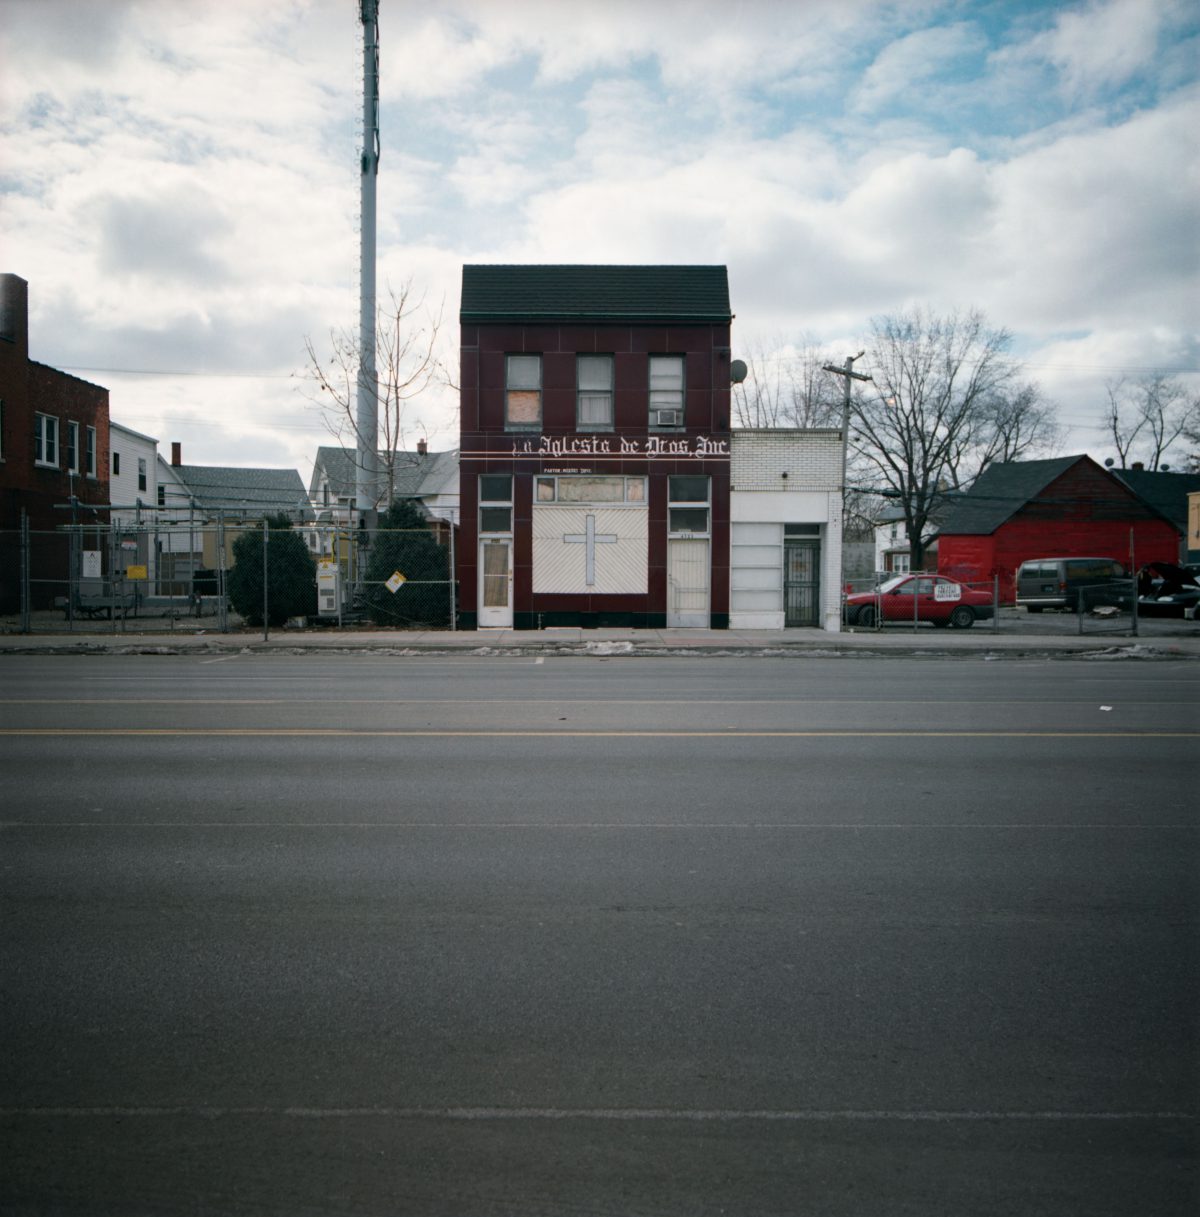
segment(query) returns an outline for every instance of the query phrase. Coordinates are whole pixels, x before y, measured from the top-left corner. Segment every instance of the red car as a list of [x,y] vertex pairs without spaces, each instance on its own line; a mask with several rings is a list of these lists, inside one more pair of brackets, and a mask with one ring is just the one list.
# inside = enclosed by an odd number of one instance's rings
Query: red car
[[938,627],[968,628],[977,620],[988,620],[994,615],[992,591],[975,590],[942,576],[925,574],[904,574],[890,579],[872,591],[847,595],[844,607],[845,624],[871,629],[880,621],[906,623],[927,621]]

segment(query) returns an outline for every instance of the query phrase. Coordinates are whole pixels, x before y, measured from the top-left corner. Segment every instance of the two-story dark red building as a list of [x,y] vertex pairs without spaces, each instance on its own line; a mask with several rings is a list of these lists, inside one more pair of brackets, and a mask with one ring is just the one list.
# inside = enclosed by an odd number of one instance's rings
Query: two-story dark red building
[[[23,518],[32,534],[51,533],[72,521],[72,513],[62,507],[74,498],[81,507],[109,503],[109,390],[29,359],[28,290],[26,281],[13,273],[0,274],[0,611],[13,611],[17,604],[17,575],[20,549],[18,533]],[[31,577],[36,607],[48,601],[61,587],[51,587],[51,581],[66,579],[67,564],[65,538],[42,537],[30,542]]]
[[726,268],[719,266],[475,265],[463,269],[461,309],[461,510],[458,576],[462,628],[727,626],[729,610],[730,310]]

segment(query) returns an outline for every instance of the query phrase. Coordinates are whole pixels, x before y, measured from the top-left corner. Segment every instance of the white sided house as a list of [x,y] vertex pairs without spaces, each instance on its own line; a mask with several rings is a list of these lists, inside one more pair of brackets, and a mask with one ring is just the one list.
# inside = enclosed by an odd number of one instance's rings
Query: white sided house
[[839,429],[733,430],[731,437],[731,564],[730,627],[745,629],[822,628],[835,633],[841,629],[842,494],[843,440]]

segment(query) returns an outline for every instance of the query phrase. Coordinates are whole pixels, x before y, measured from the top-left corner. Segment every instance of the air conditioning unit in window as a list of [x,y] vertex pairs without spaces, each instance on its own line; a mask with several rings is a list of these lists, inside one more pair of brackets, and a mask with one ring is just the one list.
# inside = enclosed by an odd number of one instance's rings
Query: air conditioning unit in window
[[654,421],[656,426],[665,427],[672,427],[681,425],[682,421],[682,411],[677,409],[659,409],[654,411]]

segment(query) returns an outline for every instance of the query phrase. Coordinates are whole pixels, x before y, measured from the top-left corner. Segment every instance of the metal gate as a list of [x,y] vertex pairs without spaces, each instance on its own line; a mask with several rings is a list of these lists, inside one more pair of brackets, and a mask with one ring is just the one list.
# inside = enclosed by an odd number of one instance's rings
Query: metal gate
[[796,541],[786,539],[784,552],[785,574],[784,586],[785,598],[785,627],[816,627],[820,625],[820,591],[819,570],[820,543],[816,541]]

